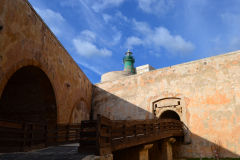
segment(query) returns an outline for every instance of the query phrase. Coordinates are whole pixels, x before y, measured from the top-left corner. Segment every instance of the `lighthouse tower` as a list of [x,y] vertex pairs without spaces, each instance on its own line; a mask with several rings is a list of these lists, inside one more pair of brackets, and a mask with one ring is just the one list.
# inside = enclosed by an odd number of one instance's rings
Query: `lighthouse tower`
[[134,64],[135,60],[133,56],[132,57],[132,52],[131,52],[128,50],[125,54],[124,58],[123,59],[124,67],[124,71],[126,71],[126,72],[134,74],[135,72]]

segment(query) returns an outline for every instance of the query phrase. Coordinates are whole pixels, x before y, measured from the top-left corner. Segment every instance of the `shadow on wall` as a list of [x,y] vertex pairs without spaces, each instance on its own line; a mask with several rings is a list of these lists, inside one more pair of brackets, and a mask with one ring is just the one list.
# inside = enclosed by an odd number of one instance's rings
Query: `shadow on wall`
[[[93,111],[92,112],[93,119],[96,119],[97,114],[100,114],[109,118],[113,120],[119,120],[142,119],[150,119],[154,118],[154,114],[135,105],[129,102],[128,101],[110,93],[96,86],[95,85],[94,92],[94,96],[92,104]],[[182,158],[216,158],[218,157],[223,158],[227,157],[232,158],[240,158],[240,155],[233,152],[229,149],[223,147],[222,143],[221,138],[216,135],[212,135],[210,136],[215,137],[216,141],[212,142],[196,134],[189,131],[188,135],[189,133],[191,144],[186,144],[182,143],[186,140],[178,140],[173,146],[173,155],[175,159]],[[149,151],[149,156],[151,160],[154,160],[156,156],[162,150],[161,141],[155,143]],[[114,153],[116,159],[122,159],[120,158],[116,158],[120,155],[126,159],[131,159],[131,155],[130,153],[132,149],[134,154],[136,149],[134,147],[131,149],[127,149],[118,151]],[[171,114],[167,114],[162,116],[166,119],[168,115],[172,118],[177,116]],[[234,144],[230,144],[231,148],[234,147]],[[180,117],[178,115],[177,119]],[[185,124],[186,126],[189,124]],[[101,94],[101,96],[98,95]]]
[[216,136],[217,139],[213,142],[210,141],[196,134],[191,133],[191,135],[192,143],[188,145],[184,145],[179,141],[178,140],[174,146],[173,144],[173,154],[175,158],[180,158],[178,157],[185,158],[217,158],[240,158],[240,155],[237,154],[222,146],[223,144],[222,145],[221,137],[218,137]]
[[[94,86],[94,92],[93,94],[95,95],[92,102],[92,106],[93,110],[92,115],[93,113],[93,119],[96,119],[98,113],[112,120],[121,120],[140,119],[150,119],[154,118],[154,114],[141,108],[127,101],[100,88],[96,86]],[[117,104],[117,106],[111,107],[115,104]],[[100,95],[102,96],[97,96]]]

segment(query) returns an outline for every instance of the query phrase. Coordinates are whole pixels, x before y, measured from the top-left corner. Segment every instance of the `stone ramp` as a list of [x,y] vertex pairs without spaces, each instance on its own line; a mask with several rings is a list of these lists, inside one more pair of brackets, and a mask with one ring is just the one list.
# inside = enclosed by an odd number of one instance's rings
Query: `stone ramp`
[[82,153],[78,153],[78,148],[79,144],[68,144],[70,145],[55,146],[43,149],[31,151],[32,152],[21,152],[0,154],[0,160],[80,160],[87,156],[87,154]]

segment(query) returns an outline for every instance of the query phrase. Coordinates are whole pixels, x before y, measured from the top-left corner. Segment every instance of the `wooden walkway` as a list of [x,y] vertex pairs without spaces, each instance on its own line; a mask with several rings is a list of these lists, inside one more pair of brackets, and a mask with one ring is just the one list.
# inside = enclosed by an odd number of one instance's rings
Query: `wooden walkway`
[[180,121],[172,119],[162,119],[158,120],[154,119],[150,120],[110,120],[105,117],[98,115],[97,120],[82,121],[81,125],[80,136],[80,143],[79,152],[92,152],[98,155],[105,155],[113,152],[119,150],[140,145],[152,143],[159,140],[170,137],[180,137],[184,136],[183,128],[184,124]]

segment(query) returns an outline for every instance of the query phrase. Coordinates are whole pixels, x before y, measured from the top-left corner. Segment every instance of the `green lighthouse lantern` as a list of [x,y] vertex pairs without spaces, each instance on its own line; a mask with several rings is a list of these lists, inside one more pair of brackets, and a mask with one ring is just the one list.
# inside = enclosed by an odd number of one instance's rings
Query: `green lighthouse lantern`
[[135,72],[134,64],[135,60],[133,56],[132,57],[132,52],[131,52],[128,50],[125,54],[125,55],[123,59],[124,67],[124,71],[134,74]]

